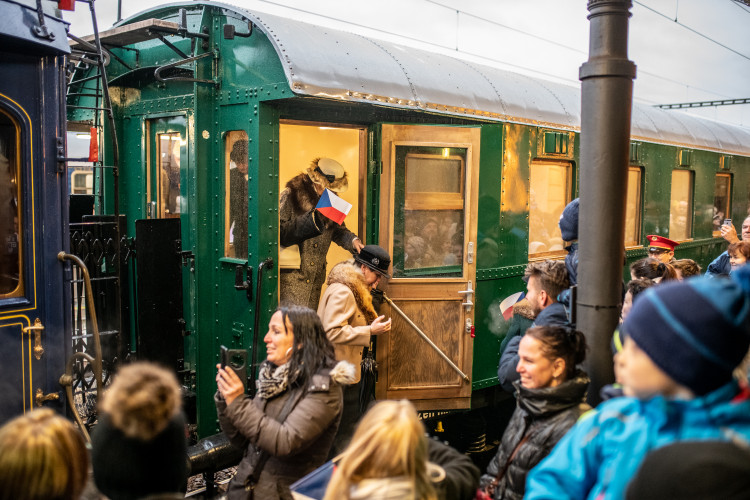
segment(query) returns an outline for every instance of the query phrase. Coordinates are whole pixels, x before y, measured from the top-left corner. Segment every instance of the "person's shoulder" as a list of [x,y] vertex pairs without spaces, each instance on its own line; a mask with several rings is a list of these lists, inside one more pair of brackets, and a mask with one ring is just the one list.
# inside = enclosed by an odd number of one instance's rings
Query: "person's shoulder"
[[321,367],[312,377],[308,386],[308,392],[326,392],[330,390],[332,383],[340,385],[349,385],[354,383],[356,377],[354,365],[346,361],[339,361],[332,368]]
[[566,310],[563,304],[559,302],[555,302],[544,308],[540,313],[539,313],[534,321],[534,326],[568,326],[569,324]]

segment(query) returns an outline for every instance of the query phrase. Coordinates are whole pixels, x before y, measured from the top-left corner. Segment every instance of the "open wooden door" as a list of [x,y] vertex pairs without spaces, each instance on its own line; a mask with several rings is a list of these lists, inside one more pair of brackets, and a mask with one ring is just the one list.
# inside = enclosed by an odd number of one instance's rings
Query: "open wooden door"
[[386,289],[387,295],[455,366],[442,357],[395,308],[386,303],[382,312],[393,319],[392,332],[378,338],[377,355],[379,366],[378,399],[410,399],[419,410],[457,409],[470,407],[472,358],[473,290],[475,282],[476,203],[481,129],[468,127],[382,125],[382,166],[380,218],[380,244],[390,251],[393,262],[393,276]]

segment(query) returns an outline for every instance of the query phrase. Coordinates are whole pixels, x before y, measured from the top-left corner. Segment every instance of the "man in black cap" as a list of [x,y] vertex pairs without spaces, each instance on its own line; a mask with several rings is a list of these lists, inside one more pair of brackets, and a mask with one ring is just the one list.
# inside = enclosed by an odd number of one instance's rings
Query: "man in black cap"
[[337,361],[347,361],[355,366],[355,384],[344,387],[344,403],[340,425],[330,456],[338,455],[347,445],[361,416],[360,409],[360,368],[364,348],[370,345],[370,336],[389,332],[391,328],[391,319],[378,315],[374,307],[371,291],[376,290],[381,278],[389,278],[388,271],[391,260],[387,252],[377,245],[365,245],[352,260],[347,260],[334,266],[328,276],[326,289],[320,301],[317,312],[320,317],[328,339],[333,343]]

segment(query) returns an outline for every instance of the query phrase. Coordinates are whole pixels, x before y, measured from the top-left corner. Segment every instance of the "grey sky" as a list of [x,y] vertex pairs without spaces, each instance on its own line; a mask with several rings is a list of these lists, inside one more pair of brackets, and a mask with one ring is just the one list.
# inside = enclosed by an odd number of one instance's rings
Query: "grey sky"
[[[277,0],[228,0],[246,9],[277,14],[328,27],[363,33],[375,37],[468,59],[514,71],[578,86],[578,68],[587,58],[589,25],[585,0],[380,0],[376,2],[357,0]],[[647,104],[685,102],[734,98],[750,98],[750,7],[732,0],[635,0],[630,25],[630,59],[636,63],[638,70],[635,86],[635,98]],[[690,112],[709,118],[750,127],[750,104],[697,109]],[[64,18],[72,23],[72,33],[79,35],[91,34],[90,12],[85,4],[76,4],[76,13],[64,12]],[[97,0],[96,5],[100,30],[110,28],[116,19],[117,0]],[[163,2],[150,0],[122,0],[123,19]]]

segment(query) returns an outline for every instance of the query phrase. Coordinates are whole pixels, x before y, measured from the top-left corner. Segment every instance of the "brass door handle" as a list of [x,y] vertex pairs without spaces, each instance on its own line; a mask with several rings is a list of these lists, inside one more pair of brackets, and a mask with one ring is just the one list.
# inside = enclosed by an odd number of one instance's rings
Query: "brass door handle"
[[35,401],[37,406],[41,407],[44,402],[49,401],[56,401],[60,399],[60,395],[56,392],[44,394],[41,388],[37,388],[35,395]]
[[40,319],[36,318],[32,326],[25,327],[22,329],[23,333],[29,333],[33,330],[35,337],[35,344],[33,349],[34,355],[37,360],[40,360],[44,352],[44,349],[41,342],[41,333],[45,328],[42,324]]

